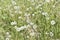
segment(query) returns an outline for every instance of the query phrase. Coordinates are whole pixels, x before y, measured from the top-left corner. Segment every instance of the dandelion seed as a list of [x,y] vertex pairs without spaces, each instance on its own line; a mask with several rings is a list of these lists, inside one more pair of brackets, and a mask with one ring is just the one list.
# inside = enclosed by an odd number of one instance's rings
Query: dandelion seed
[[56,23],[53,19],[51,22],[51,25],[54,25]]

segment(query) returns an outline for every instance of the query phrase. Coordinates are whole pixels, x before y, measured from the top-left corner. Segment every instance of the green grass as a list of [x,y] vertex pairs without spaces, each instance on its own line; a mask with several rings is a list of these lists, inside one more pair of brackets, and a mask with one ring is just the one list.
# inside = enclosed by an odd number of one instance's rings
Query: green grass
[[52,0],[54,1],[50,0],[50,2],[46,2],[45,0],[29,0],[31,1],[27,0],[13,0],[15,1],[11,0],[0,0],[0,40],[60,40],[60,0]]

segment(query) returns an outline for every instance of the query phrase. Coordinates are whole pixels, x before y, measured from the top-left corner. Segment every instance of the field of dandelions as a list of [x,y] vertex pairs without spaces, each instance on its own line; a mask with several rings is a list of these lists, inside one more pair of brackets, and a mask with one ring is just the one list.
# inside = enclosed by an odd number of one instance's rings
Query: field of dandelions
[[0,40],[60,40],[60,0],[0,0]]

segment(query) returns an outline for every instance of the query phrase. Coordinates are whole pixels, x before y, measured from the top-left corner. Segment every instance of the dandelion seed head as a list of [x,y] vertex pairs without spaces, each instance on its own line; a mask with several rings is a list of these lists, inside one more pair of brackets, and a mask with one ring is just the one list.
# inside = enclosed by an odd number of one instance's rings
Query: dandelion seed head
[[47,12],[42,12],[42,15],[47,16],[48,16]]
[[7,35],[9,35],[9,32],[6,32]]
[[56,23],[53,19],[51,22],[51,25],[54,25]]
[[50,36],[53,37],[54,36],[53,32],[50,32]]
[[9,38],[6,38],[6,40],[9,40]]
[[16,25],[17,23],[18,22],[15,21],[11,22],[11,25]]

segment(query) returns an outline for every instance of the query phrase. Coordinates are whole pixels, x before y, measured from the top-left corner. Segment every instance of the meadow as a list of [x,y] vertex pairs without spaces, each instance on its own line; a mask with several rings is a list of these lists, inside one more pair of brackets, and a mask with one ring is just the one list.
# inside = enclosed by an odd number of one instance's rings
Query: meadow
[[0,40],[60,40],[60,0],[0,0]]

